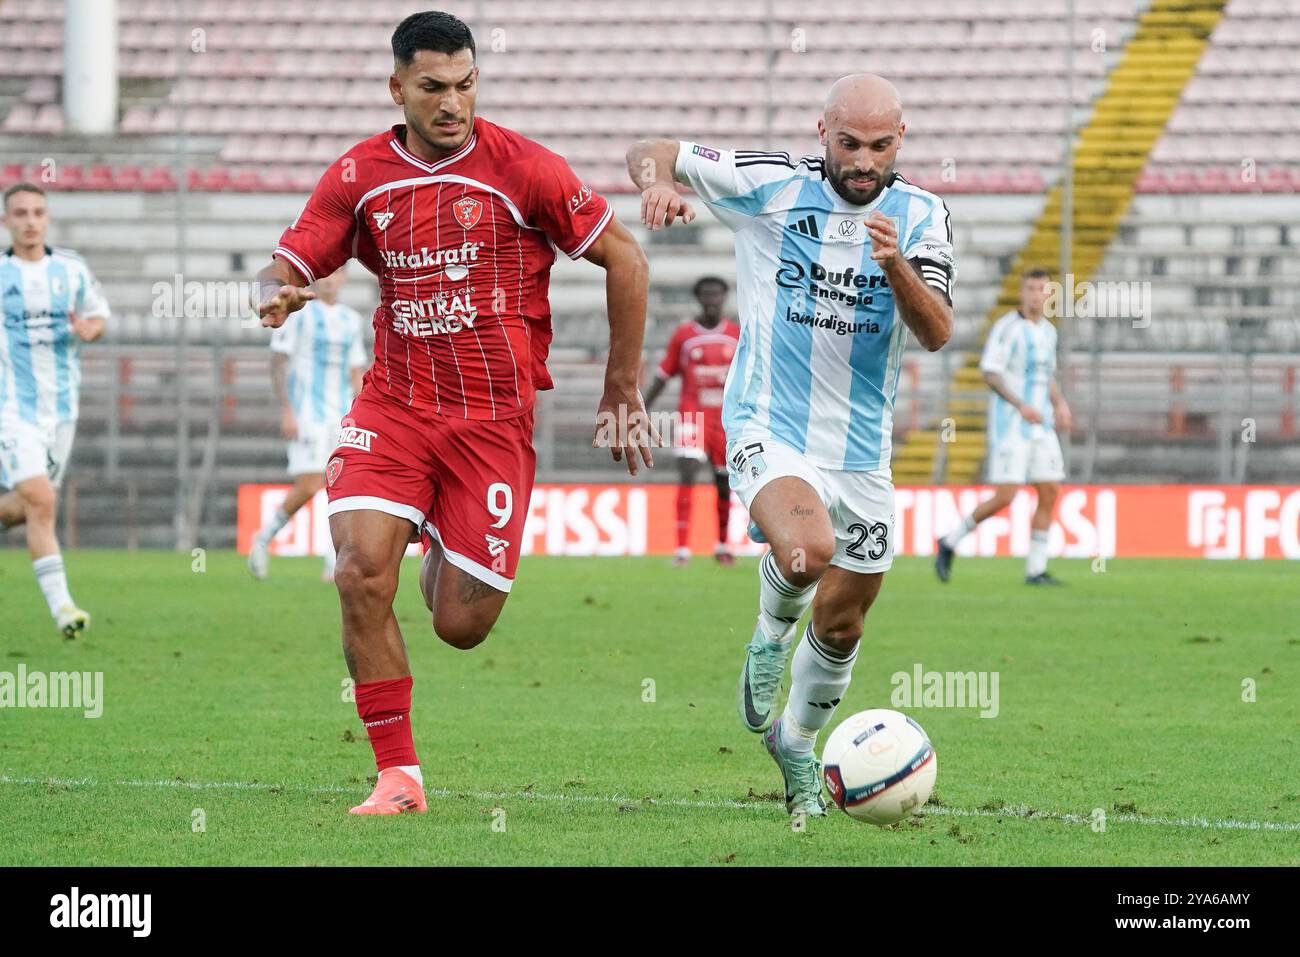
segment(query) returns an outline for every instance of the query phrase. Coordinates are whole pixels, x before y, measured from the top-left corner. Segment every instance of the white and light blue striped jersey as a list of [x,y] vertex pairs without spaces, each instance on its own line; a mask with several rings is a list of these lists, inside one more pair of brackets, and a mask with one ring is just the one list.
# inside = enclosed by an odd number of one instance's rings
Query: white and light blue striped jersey
[[1044,420],[1041,426],[1029,423],[1015,407],[995,393],[990,394],[988,417],[988,440],[991,447],[1013,432],[1026,439],[1032,437],[1036,429],[1051,429],[1055,426],[1050,386],[1056,368],[1057,329],[1046,317],[1032,322],[1015,309],[998,319],[988,334],[980,365],[981,371],[996,373],[1002,377],[1010,392],[1038,411]]
[[822,157],[808,156],[793,162],[786,153],[721,150],[681,141],[675,173],[678,180],[691,186],[736,236],[737,298],[741,335],[725,387],[723,422],[728,439],[770,437],[799,451],[819,467],[850,471],[869,471],[889,467],[894,404],[907,330],[896,311],[893,294],[879,265],[874,262],[866,221],[876,210],[895,220],[901,256],[919,262],[925,280],[950,297],[954,263],[948,211],[940,198],[895,176],[869,205],[856,207],[837,195],[827,178]]
[[350,370],[367,366],[361,318],[356,311],[341,303],[330,305],[311,300],[271,333],[270,349],[289,357],[288,388],[291,407],[300,426],[322,425],[337,426],[351,406],[354,397]]
[[70,316],[111,318],[109,307],[96,280],[86,262],[72,250],[47,246],[43,258],[31,262],[15,255],[12,248],[0,256],[0,306],[3,316],[3,329],[0,333],[0,432],[6,424],[25,423],[44,428],[77,420],[81,377],[79,357],[81,340],[71,326]]

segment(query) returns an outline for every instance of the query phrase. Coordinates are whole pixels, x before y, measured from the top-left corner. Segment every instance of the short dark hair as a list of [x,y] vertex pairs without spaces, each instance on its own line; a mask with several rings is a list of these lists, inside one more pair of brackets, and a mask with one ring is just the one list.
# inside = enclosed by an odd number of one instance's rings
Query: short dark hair
[[1024,271],[1021,278],[1022,283],[1030,279],[1039,278],[1050,280],[1051,274],[1049,270],[1040,266],[1035,266]]
[[24,181],[13,184],[6,189],[3,194],[3,208],[7,209],[7,204],[10,197],[18,193],[25,192],[29,192],[42,196],[46,195],[45,191],[39,186],[33,183]]
[[409,66],[419,50],[427,50],[448,54],[453,54],[463,49],[468,49],[473,57],[476,52],[473,34],[465,23],[451,14],[440,11],[426,11],[410,15],[399,24],[392,36],[391,44],[395,61],[403,66]]
[[724,293],[728,291],[730,287],[726,280],[720,277],[712,275],[707,275],[698,279],[693,286],[693,295],[698,298],[703,287],[709,284],[716,284],[722,287]]

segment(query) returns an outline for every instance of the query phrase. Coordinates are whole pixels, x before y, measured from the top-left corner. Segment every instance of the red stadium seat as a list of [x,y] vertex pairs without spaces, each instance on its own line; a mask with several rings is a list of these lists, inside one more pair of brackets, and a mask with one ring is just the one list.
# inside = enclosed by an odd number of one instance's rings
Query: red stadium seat
[[1168,192],[1173,193],[1194,193],[1198,191],[1197,175],[1194,171],[1186,169],[1176,169],[1168,178]]
[[1300,173],[1280,167],[1271,167],[1261,175],[1259,185],[1263,192],[1270,193],[1287,193],[1300,192]]
[[113,178],[113,188],[122,191],[138,191],[142,188],[143,176],[141,169],[133,164],[117,168]]
[[75,190],[83,188],[84,182],[84,172],[81,166],[77,164],[66,163],[56,167],[56,178],[52,185],[56,188],[64,190]]
[[1168,182],[1163,174],[1158,168],[1148,167],[1141,172],[1135,185],[1136,191],[1140,193],[1165,193],[1169,192]]
[[1211,168],[1201,172],[1197,178],[1198,191],[1205,193],[1222,193],[1230,191],[1230,184],[1228,175],[1221,168]]
[[262,187],[261,177],[257,171],[251,168],[244,168],[235,173],[222,188],[229,191],[242,192],[250,192],[261,191]]
[[109,191],[113,189],[114,180],[112,167],[102,164],[91,167],[86,177],[83,188],[90,190]]
[[140,188],[145,191],[155,192],[175,190],[177,184],[172,169],[165,167],[153,167],[144,176]]

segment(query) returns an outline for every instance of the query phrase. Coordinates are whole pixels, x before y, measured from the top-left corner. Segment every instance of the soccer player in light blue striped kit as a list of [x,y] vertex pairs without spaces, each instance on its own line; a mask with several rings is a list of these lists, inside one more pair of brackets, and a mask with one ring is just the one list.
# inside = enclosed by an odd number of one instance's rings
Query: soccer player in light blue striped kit
[[55,529],[57,498],[71,450],[79,409],[81,343],[100,338],[111,312],[89,267],[74,251],[45,245],[50,220],[45,192],[33,183],[18,183],[6,189],[3,199],[4,223],[13,244],[0,258],[0,311],[4,323],[0,333],[0,486],[10,490],[0,496],[0,526],[7,528],[25,523],[27,542],[36,577],[59,631],[73,639],[89,626],[90,616],[73,602]]
[[1065,471],[1061,447],[1055,428],[1070,429],[1072,414],[1056,382],[1057,331],[1045,314],[1050,275],[1044,268],[1029,269],[1022,277],[1019,308],[1004,315],[991,327],[980,363],[981,372],[990,389],[987,441],[987,481],[995,487],[994,496],[980,503],[964,520],[937,541],[935,568],[939,581],[948,582],[957,546],[977,525],[1008,506],[1022,485],[1033,485],[1037,495],[1024,581],[1031,585],[1058,585],[1062,583],[1047,571],[1049,538],[1053,512]]
[[[250,547],[249,568],[254,578],[266,579],[269,569],[269,543],[299,509],[325,485],[327,460],[336,443],[341,422],[361,388],[363,371],[368,362],[360,314],[337,299],[347,274],[344,266],[333,273],[314,282],[312,300],[273,331],[271,338],[273,385],[281,405],[281,433],[288,442],[289,473],[294,483],[283,503],[256,534]],[[333,582],[335,558],[332,542],[328,542],[322,579]]]
[[[741,339],[725,387],[723,416],[731,483],[748,508],[757,532],[772,548],[761,560],[758,620],[739,681],[738,706],[745,727],[760,734],[783,775],[789,813],[826,814],[815,743],[847,689],[866,615],[894,555],[894,499],[889,462],[893,407],[908,329],[931,352],[941,347],[951,335],[954,262],[949,214],[941,199],[907,182],[893,171],[905,130],[898,92],[886,79],[857,73],[832,85],[818,129],[824,155],[793,160],[785,153],[718,149],[690,142],[655,140],[639,142],[628,153],[629,174],[642,191],[642,221],[652,229],[694,219],[694,210],[678,195],[674,181],[689,185],[735,235]],[[777,718],[776,706],[797,623],[810,606],[813,614],[791,664],[791,687],[785,711]]]

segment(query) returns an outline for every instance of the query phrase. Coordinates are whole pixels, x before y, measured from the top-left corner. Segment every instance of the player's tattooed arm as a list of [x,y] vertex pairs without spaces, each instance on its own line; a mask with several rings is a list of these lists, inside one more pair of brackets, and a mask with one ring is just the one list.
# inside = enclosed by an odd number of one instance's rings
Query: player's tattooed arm
[[284,323],[288,316],[316,297],[314,292],[307,289],[307,280],[292,265],[282,258],[274,257],[269,264],[258,272],[255,283],[256,309],[264,327],[277,328]]
[[948,341],[952,331],[953,315],[951,303],[936,289],[927,282],[918,268],[904,258],[898,248],[898,235],[892,220],[876,211],[866,223],[872,242],[872,259],[879,264],[887,279],[894,296],[895,303],[905,323],[925,349],[935,352]]
[[639,141],[629,149],[626,156],[628,173],[633,183],[642,193],[641,222],[652,230],[671,225],[679,217],[684,225],[695,219],[695,211],[679,194],[676,187],[675,173],[679,147],[677,140],[657,139]]

